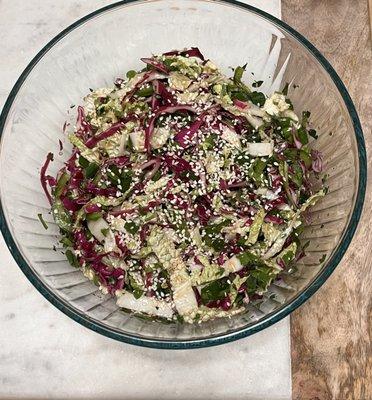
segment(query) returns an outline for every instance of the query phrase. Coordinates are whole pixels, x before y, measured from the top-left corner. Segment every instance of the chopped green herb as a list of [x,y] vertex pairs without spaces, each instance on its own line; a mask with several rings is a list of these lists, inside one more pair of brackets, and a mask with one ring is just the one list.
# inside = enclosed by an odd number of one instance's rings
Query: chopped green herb
[[302,169],[299,164],[293,164],[292,167],[293,172],[289,174],[289,179],[299,188],[302,186],[303,182],[303,173]]
[[246,281],[247,290],[248,294],[260,293],[266,291],[268,286],[271,282],[274,275],[273,271],[271,267],[261,266],[251,271],[250,270],[248,277]]
[[255,266],[264,265],[264,262],[256,255],[251,252],[247,251],[237,255],[237,257],[243,266]]
[[99,220],[102,216],[103,215],[99,212],[92,212],[94,213],[90,213],[86,214],[86,219],[89,221],[95,221]]
[[126,74],[126,77],[129,79],[131,79],[135,77],[137,73],[135,73],[137,72],[133,70],[129,70]]
[[159,170],[158,170],[151,179],[151,180],[155,182],[156,181],[157,181],[161,178],[162,174],[163,173]]
[[308,132],[309,135],[315,139],[318,139],[318,137],[317,133],[315,129],[310,129]]
[[147,97],[151,96],[154,92],[154,90],[152,86],[148,86],[150,87],[143,88],[139,90],[135,93],[136,96],[141,97]]
[[237,84],[241,83],[243,75],[245,71],[246,67],[246,65],[242,66],[244,67],[239,66],[235,68],[234,72],[234,76],[233,79],[235,84]]
[[217,135],[213,133],[206,137],[203,143],[203,148],[206,150],[211,150],[215,147],[217,139]]
[[65,171],[60,177],[58,180],[55,190],[54,194],[55,198],[59,198],[61,195],[66,186],[70,178],[69,173],[68,175]]
[[265,95],[261,92],[253,91],[255,92],[250,93],[250,99],[253,104],[261,106],[265,104],[266,99]]
[[218,235],[224,227],[229,225],[231,223],[227,220],[226,220],[218,224],[205,226],[204,230],[205,236],[204,235],[203,239],[206,245],[212,248],[216,251],[221,251],[225,245],[225,241],[222,239],[218,237]]
[[67,237],[62,237],[62,239],[60,241],[64,247],[73,247],[73,243],[71,239]]
[[89,163],[85,170],[85,174],[86,178],[90,179],[94,177],[98,171],[100,166],[95,163]]
[[200,292],[201,298],[203,303],[206,304],[212,301],[221,300],[225,298],[228,294],[230,289],[230,285],[227,278],[221,278],[223,279],[216,280],[208,284],[201,289],[201,294]]
[[312,159],[308,149],[304,148],[302,148],[299,153],[301,159],[304,163],[307,168],[310,168],[312,164]]
[[284,253],[281,258],[285,265],[287,266],[294,260],[295,256],[295,251],[291,250],[285,252]]
[[42,214],[40,213],[36,215],[38,216],[38,218],[43,226],[46,231],[48,229],[48,225],[47,224],[43,218]]
[[264,171],[266,167],[267,163],[267,162],[260,158],[256,158],[254,162],[251,165],[249,169],[249,176],[256,184],[260,185],[265,178],[264,175]]
[[285,149],[283,153],[287,161],[296,162],[296,160],[298,160],[299,151],[297,149],[293,148],[287,148],[289,149]]
[[79,268],[80,266],[78,261],[74,253],[70,250],[66,250],[65,254],[67,259],[71,266],[76,267],[74,268]]
[[101,228],[101,233],[106,237],[108,233],[110,230],[109,228],[103,228],[102,230]]
[[304,145],[308,144],[308,135],[306,129],[302,126],[297,130],[297,134],[300,141],[302,145]]
[[257,81],[253,82],[252,87],[256,88],[260,87],[263,83],[263,81],[261,80],[259,81]]
[[79,156],[79,157],[78,161],[80,166],[83,168],[87,168],[89,165],[90,164],[88,160],[82,156]]
[[122,192],[124,193],[125,192],[130,188],[132,181],[132,171],[128,170],[124,170],[121,175],[120,180],[122,188]]
[[132,222],[126,222],[124,226],[127,231],[132,234],[136,234],[138,232],[139,228],[139,226],[135,223],[131,221]]
[[310,111],[303,111],[302,114],[302,121],[301,123],[303,127],[306,127],[308,123],[309,119],[311,115]]
[[93,280],[94,285],[96,286],[100,286],[100,281],[98,276],[96,275],[94,275]]
[[136,299],[141,298],[144,293],[144,289],[130,273],[129,275],[129,279],[130,285],[133,291],[133,294]]
[[233,92],[231,96],[232,100],[235,100],[246,101],[250,100],[250,96],[247,92],[241,91],[235,91],[237,92]]

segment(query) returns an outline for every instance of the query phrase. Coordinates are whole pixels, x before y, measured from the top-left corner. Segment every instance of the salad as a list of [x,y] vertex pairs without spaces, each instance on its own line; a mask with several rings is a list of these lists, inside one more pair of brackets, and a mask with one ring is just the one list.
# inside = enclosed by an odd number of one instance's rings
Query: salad
[[285,89],[268,97],[258,90],[263,81],[256,81],[250,88],[242,80],[246,66],[234,68],[231,79],[224,75],[213,62],[205,58],[196,47],[141,59],[145,67],[139,71],[129,71],[124,78],[117,79],[112,87],[93,90],[84,98],[84,105],[77,108],[77,125],[67,134],[72,147],[72,154],[55,178],[46,173],[53,156],[50,152],[41,170],[41,183],[51,207],[53,217],[59,228],[67,260],[97,285],[102,292],[115,296],[118,306],[126,310],[156,318],[193,323],[220,317],[229,317],[244,311],[247,304],[262,297],[272,282],[278,279],[304,256],[306,245],[298,239],[306,221],[306,212],[326,193],[325,189],[315,192],[310,182],[311,176],[318,177],[322,169],[322,155],[309,147],[310,136],[316,138],[316,132],[309,128],[309,111],[296,116]]

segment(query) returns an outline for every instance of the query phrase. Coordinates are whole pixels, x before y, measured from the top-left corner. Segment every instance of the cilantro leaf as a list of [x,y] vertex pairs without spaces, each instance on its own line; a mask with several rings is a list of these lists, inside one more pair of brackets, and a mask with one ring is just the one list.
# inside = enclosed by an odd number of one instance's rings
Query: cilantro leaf
[[257,81],[253,82],[252,87],[256,88],[260,87],[263,83],[263,81],[261,80],[259,81]]
[[227,278],[224,278],[217,280],[210,283],[205,286],[201,289],[201,298],[203,303],[206,304],[212,301],[220,300],[224,299],[227,295],[229,291],[230,287],[230,285]]
[[67,259],[71,266],[76,267],[74,268],[79,268],[80,266],[78,261],[74,253],[70,250],[66,250],[65,254]]
[[255,92],[250,93],[250,100],[253,104],[261,106],[265,103],[266,99],[265,95],[261,92],[253,91]]
[[318,137],[317,133],[315,129],[310,129],[308,132],[309,135],[315,139],[319,138]]

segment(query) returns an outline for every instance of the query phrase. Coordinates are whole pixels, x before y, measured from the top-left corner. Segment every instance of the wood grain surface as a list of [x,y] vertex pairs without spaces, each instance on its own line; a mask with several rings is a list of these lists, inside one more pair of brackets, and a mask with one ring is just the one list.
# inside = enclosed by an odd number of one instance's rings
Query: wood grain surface
[[372,0],[368,0],[369,10],[369,20],[370,32],[372,38]]
[[307,37],[326,57],[334,67],[346,85],[355,104],[362,123],[367,148],[369,173],[366,199],[362,219],[351,245],[340,265],[322,288],[303,306],[291,316],[293,395],[293,400],[324,400],[333,399],[372,400],[372,352],[371,347],[372,327],[372,152],[372,61],[369,23],[368,0],[282,0],[282,19]]

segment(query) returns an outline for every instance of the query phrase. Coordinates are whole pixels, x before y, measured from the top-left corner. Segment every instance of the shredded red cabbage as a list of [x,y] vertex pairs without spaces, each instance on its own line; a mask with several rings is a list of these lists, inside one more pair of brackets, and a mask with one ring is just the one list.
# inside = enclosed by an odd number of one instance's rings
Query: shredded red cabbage
[[243,109],[247,108],[248,104],[248,103],[245,102],[237,99],[234,99],[234,106],[235,104],[238,108]]
[[[316,136],[307,128],[310,112],[302,113],[301,126],[279,108],[275,115],[269,115],[263,104],[266,96],[243,83],[244,67],[236,67],[233,77],[228,77],[206,60],[198,48],[192,47],[185,50],[170,52],[141,59],[147,66],[141,72],[128,71],[127,79],[117,78],[113,87],[94,91],[89,96],[89,107],[77,107],[76,136],[67,136],[74,145],[72,155],[54,178],[46,173],[53,156],[50,152],[40,172],[41,184],[49,202],[53,205],[53,216],[61,230],[67,259],[74,266],[81,267],[100,289],[118,297],[118,306],[125,307],[126,297],[120,305],[121,294],[132,293],[132,302],[142,296],[152,297],[150,306],[159,301],[169,309],[174,321],[179,315],[190,322],[215,314],[204,307],[217,308],[219,314],[231,315],[241,311],[244,305],[261,297],[282,269],[289,271],[304,254],[304,249],[296,235],[310,214],[308,209],[325,191],[314,193],[311,183],[323,169],[322,155],[312,148],[307,135]],[[181,314],[175,294],[180,276],[186,294],[184,306],[190,301],[190,313]],[[285,94],[279,92],[269,99],[290,102]],[[169,253],[180,259],[169,262]],[[253,119],[243,111],[250,109],[254,115]],[[260,148],[265,149],[261,155],[255,152]],[[60,154],[64,147],[59,139]],[[181,57],[197,57],[188,61]],[[154,307],[156,316],[161,308]]]
[[215,113],[219,106],[213,106],[198,116],[195,120],[190,126],[183,128],[179,131],[175,137],[175,141],[182,147],[185,148],[191,146],[194,142],[193,143],[194,138],[198,131],[204,123],[207,116]]
[[167,68],[164,64],[157,60],[149,58],[141,58],[141,62],[142,61],[146,64],[151,66],[157,70],[165,74],[168,74],[169,72]]
[[49,152],[47,156],[45,162],[41,168],[40,175],[40,179],[42,187],[47,198],[51,206],[53,203],[52,198],[50,193],[49,193],[47,185],[48,181],[48,179],[46,175],[46,172],[51,161],[53,161],[53,153]]
[[66,209],[66,210],[74,212],[79,210],[81,207],[81,205],[80,205],[74,201],[68,198],[69,197],[65,197],[61,199],[63,205]]
[[284,221],[283,219],[277,216],[268,214],[265,217],[264,221],[267,222],[269,222],[275,224],[279,224],[279,225],[283,223]]
[[148,152],[151,150],[150,143],[153,133],[155,125],[155,122],[158,117],[163,114],[169,114],[181,111],[196,113],[196,111],[193,107],[185,105],[177,105],[175,106],[165,106],[159,107],[159,108],[155,113],[155,114],[150,120],[145,130],[145,147]]
[[85,143],[87,147],[91,149],[93,148],[101,141],[108,138],[113,135],[119,131],[124,127],[125,123],[125,122],[121,121],[112,125],[111,127],[97,135],[91,138]]
[[130,164],[130,158],[126,156],[117,156],[119,157],[108,158],[104,163],[105,166],[112,165],[114,165],[118,167],[122,167],[126,166]]
[[174,172],[177,176],[184,172],[191,171],[192,169],[191,164],[185,160],[180,157],[176,156],[165,155],[164,160],[169,169]]
[[77,120],[76,125],[76,135],[80,137],[85,141],[86,141],[88,137],[92,134],[92,129],[91,125],[87,122],[84,109],[82,106],[79,106],[77,110],[78,112]]
[[97,187],[94,183],[90,182],[89,181],[86,185],[86,191],[95,195],[108,196],[106,197],[112,196],[116,196],[117,190],[118,189],[114,187],[102,188]]
[[102,209],[101,208],[98,204],[88,204],[90,205],[86,205],[85,210],[87,214],[92,213],[101,212]]
[[172,105],[176,105],[177,102],[175,98],[167,89],[163,83],[159,80],[154,80],[153,83],[154,90],[157,95],[159,95],[162,100],[163,105],[166,106]]
[[165,56],[174,56],[179,55],[184,57],[188,56],[189,57],[195,57],[201,59],[203,62],[205,59],[203,55],[197,47],[190,47],[192,48],[182,51],[177,51],[177,50],[164,53],[162,54]]
[[115,235],[115,240],[116,244],[121,251],[122,252],[122,256],[124,257],[128,255],[130,253],[128,248],[124,243],[122,239],[121,239],[119,235]]

